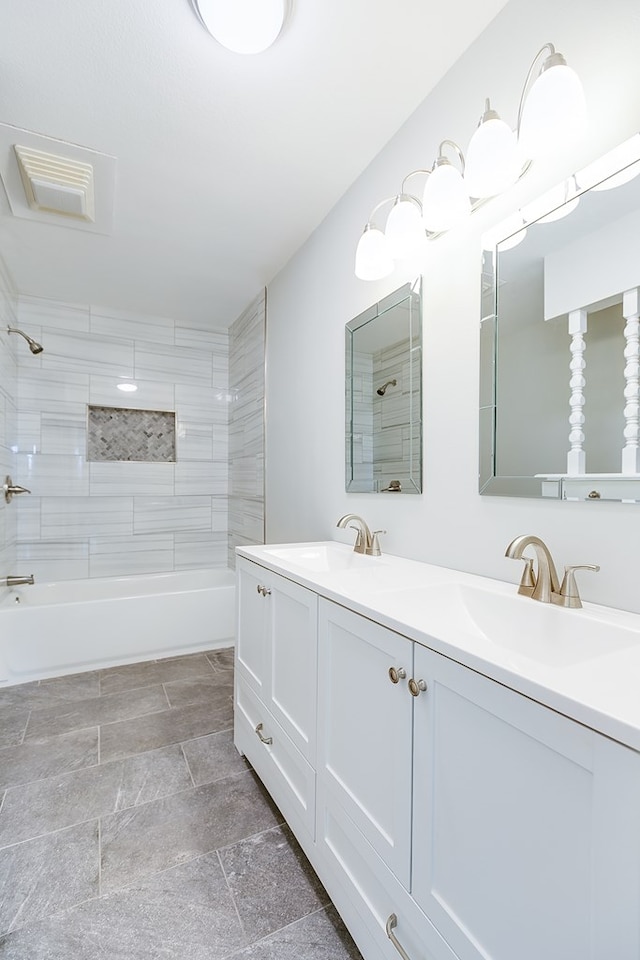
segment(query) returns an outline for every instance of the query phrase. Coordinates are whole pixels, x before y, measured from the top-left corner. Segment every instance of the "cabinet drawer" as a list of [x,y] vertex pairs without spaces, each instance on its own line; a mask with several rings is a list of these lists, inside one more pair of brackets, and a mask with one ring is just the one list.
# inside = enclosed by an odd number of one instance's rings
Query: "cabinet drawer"
[[[234,739],[237,748],[247,757],[296,835],[302,830],[313,841],[315,830],[315,772],[266,708],[242,678],[237,678],[236,683]],[[272,741],[266,744],[260,737]],[[256,727],[263,724],[257,734]]]
[[379,956],[385,960],[399,960],[400,954],[387,935],[386,925],[390,915],[395,914],[397,921],[393,933],[411,960],[459,960],[355,825],[338,801],[319,782],[318,789],[317,839],[318,855],[324,867],[322,878],[329,893],[339,910],[348,920],[350,931],[359,945],[373,944]]

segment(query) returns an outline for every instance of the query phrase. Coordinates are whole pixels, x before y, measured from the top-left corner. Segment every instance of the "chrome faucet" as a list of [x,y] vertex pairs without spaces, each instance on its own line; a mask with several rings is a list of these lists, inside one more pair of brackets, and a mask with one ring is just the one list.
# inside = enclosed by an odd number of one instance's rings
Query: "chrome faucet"
[[[548,547],[540,538],[532,535],[524,535],[515,538],[506,549],[505,556],[514,559],[524,559],[525,566],[517,593],[539,601],[579,609],[582,605],[575,579],[575,571],[581,568],[598,572],[600,566],[591,564],[565,566],[562,584],[559,583],[558,575]],[[534,559],[523,555],[526,546],[531,546],[536,554],[537,570],[533,570]]]
[[[337,523],[337,527],[344,528],[348,525],[357,532],[357,535],[354,547],[355,552],[370,556],[381,556],[381,551],[378,536],[381,533],[386,533],[386,530],[377,530],[372,533],[364,520],[356,514],[347,514],[340,518]],[[353,526],[352,522],[358,526]]]
[[10,587],[28,584],[29,585],[34,585],[34,575],[32,574],[27,576],[8,576],[5,578],[4,585]]

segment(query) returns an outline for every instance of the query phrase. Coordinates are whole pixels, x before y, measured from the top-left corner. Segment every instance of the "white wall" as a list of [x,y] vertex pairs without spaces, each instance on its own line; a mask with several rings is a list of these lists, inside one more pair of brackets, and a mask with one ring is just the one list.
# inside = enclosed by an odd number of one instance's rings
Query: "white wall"
[[[389,552],[517,582],[521,566],[503,558],[506,545],[517,534],[534,533],[546,539],[558,563],[594,562],[601,564],[601,573],[583,578],[583,595],[588,599],[640,611],[636,564],[632,562],[640,528],[640,508],[627,504],[550,502],[478,496],[478,324],[480,312],[480,235],[488,227],[565,176],[636,132],[640,124],[640,15],[637,0],[535,0],[512,0],[373,162],[269,287],[267,358],[267,536],[268,542],[343,537],[334,524],[347,510],[361,513],[372,527],[388,529],[382,547]],[[475,213],[469,224],[432,243],[424,270],[424,495],[407,498],[344,493],[344,323],[410,278],[397,274],[380,283],[361,283],[353,275],[354,248],[373,204],[397,190],[406,171],[431,164],[439,141],[448,136],[466,147],[487,96],[507,120],[514,122],[522,83],[535,52],[551,40],[583,79],[591,118],[590,133],[583,143],[547,162],[538,164],[514,190]],[[530,382],[533,416],[536,392],[545,385]],[[327,144],[327,161],[340,144]]]
[[[15,469],[16,463],[15,452],[17,421],[16,405],[17,401],[17,364],[15,356],[19,338],[6,333],[7,326],[16,326],[16,297],[12,280],[2,258],[0,258],[0,487],[4,482],[5,475],[11,474],[15,483]],[[0,583],[6,576],[18,574],[16,554],[17,528],[17,500],[6,505],[4,496],[0,495]],[[0,600],[7,589],[0,586]]]

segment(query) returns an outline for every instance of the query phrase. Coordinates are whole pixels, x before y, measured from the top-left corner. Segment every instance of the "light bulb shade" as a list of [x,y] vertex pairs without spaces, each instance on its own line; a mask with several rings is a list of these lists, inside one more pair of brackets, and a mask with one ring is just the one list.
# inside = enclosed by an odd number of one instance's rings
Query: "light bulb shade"
[[471,213],[470,199],[462,175],[454,166],[447,162],[437,165],[428,177],[423,196],[423,220],[427,230],[436,233],[448,230]]
[[427,242],[421,211],[417,203],[410,200],[401,198],[396,201],[389,214],[385,228],[385,235],[388,241],[390,254],[394,259],[401,260],[413,259],[419,256],[425,251]]
[[192,0],[195,11],[208,32],[221,44],[232,52],[243,54],[256,54],[262,52],[272,45],[280,33],[285,20],[288,8],[288,0]]
[[512,186],[518,178],[522,166],[516,136],[507,123],[498,118],[492,118],[481,123],[473,135],[467,149],[464,179],[469,195],[478,198],[485,198],[495,196]]
[[381,279],[389,275],[394,270],[394,263],[389,250],[389,245],[384,233],[376,227],[367,226],[360,239],[356,250],[355,265],[355,275],[360,279],[370,281]]
[[587,118],[586,104],[582,85],[576,73],[565,64],[557,64],[543,71],[532,86],[525,100],[520,124],[519,141],[522,155],[533,160],[549,154],[581,135],[585,131]]

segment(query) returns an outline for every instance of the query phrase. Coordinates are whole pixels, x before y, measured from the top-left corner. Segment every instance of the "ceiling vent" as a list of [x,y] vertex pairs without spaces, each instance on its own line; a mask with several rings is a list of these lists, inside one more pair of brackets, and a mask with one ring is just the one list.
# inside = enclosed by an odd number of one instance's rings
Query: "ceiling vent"
[[29,207],[34,210],[52,213],[87,222],[95,222],[94,183],[94,174],[92,165],[19,145],[14,145],[19,170]]

